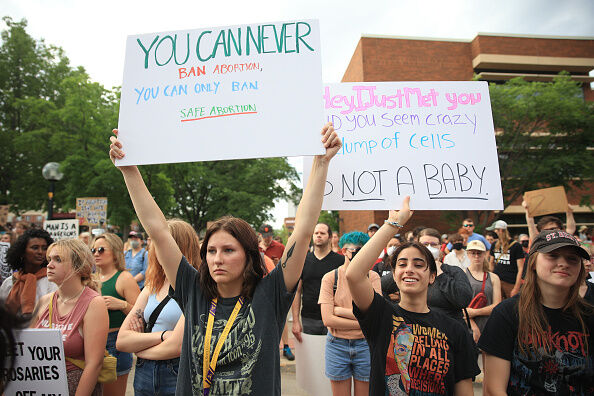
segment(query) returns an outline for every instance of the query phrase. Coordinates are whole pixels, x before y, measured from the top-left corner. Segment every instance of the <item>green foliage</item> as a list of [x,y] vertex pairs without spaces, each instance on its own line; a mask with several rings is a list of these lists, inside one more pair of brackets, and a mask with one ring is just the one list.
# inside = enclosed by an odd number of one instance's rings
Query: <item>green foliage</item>
[[334,231],[338,232],[339,230],[339,212],[337,211],[322,211],[318,219],[318,223],[324,223],[328,224],[331,228],[334,233]]

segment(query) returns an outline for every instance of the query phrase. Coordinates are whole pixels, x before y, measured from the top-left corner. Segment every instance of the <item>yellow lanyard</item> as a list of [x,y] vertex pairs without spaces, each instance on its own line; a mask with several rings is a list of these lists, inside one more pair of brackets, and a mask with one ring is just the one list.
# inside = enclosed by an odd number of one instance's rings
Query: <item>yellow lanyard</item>
[[203,368],[203,395],[207,396],[209,393],[217,362],[219,353],[242,306],[244,302],[244,298],[240,297],[235,306],[217,343],[211,361],[210,356],[210,345],[217,303],[217,298],[213,299],[210,306],[204,345]]

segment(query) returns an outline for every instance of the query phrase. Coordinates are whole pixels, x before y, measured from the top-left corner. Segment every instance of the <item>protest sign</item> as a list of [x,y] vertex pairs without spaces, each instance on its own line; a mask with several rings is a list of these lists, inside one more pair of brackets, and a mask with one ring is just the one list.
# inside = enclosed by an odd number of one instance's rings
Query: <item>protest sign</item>
[[2,226],[6,225],[8,217],[9,207],[8,205],[0,205],[0,225]]
[[106,223],[107,217],[107,205],[108,201],[106,197],[88,197],[84,198],[76,198],[76,217],[81,220],[80,225],[94,226],[96,227]]
[[55,241],[63,239],[75,238],[78,237],[79,231],[79,220],[46,220],[44,223],[44,228],[51,236]]
[[119,136],[124,148],[125,158],[117,161],[117,165],[129,165],[321,154],[323,150],[318,133],[324,121],[323,110],[319,100],[319,93],[322,87],[319,26],[317,21],[302,21],[255,24],[128,36],[127,42],[119,119]]
[[14,356],[15,360],[14,367],[9,370],[2,370],[2,375],[7,384],[4,392],[5,396],[29,395],[43,396],[50,395],[68,395],[68,390],[64,352],[61,331],[53,329],[28,329],[15,331],[16,346],[13,351],[9,351],[9,356]]
[[325,374],[325,352],[326,336],[313,335],[302,333],[302,342],[295,342],[296,366],[296,381],[300,388],[304,389],[312,395],[331,395],[332,393],[330,382],[328,378]]
[[10,246],[10,243],[4,242],[0,242],[0,282],[4,282],[2,281],[12,275],[12,270],[9,266],[6,261],[6,254]]
[[[411,195],[411,208],[427,210],[451,209],[486,210],[502,210],[503,204],[495,138],[487,82],[390,82],[386,83],[346,83],[326,85],[322,97],[328,121],[332,122],[344,145],[330,165],[326,186],[323,210],[375,210],[398,209],[404,196]],[[306,158],[304,180],[308,176],[312,158]]]
[[523,198],[527,205],[528,213],[531,217],[539,216],[556,213],[565,213],[568,207],[568,203],[565,191],[562,185],[557,187],[547,188],[525,192]]

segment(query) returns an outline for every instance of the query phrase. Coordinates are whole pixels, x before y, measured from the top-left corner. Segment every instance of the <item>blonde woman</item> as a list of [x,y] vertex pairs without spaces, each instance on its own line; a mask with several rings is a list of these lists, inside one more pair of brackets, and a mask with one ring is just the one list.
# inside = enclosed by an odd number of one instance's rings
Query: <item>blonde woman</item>
[[494,230],[498,238],[491,247],[490,254],[490,269],[499,276],[501,285],[501,293],[503,299],[512,297],[520,291],[525,255],[521,245],[512,239],[507,229],[508,225],[505,221],[498,220],[489,228]]
[[[38,302],[32,321],[32,327],[41,328],[59,328],[63,335],[64,351],[66,357],[85,361],[85,368],[81,369],[70,362],[66,361],[69,395],[101,395],[101,386],[96,382],[102,366],[106,339],[108,331],[108,317],[106,305],[98,292],[98,284],[90,277],[94,260],[87,245],[76,239],[55,241],[47,250],[47,276],[50,281],[58,285],[58,291],[44,295]],[[52,304],[52,316],[50,321],[49,308]]]
[[91,250],[94,256],[97,270],[100,276],[101,284],[101,293],[108,309],[109,323],[109,331],[107,339],[106,348],[110,354],[117,358],[117,381],[105,384],[104,388],[106,395],[124,396],[126,391],[127,378],[132,365],[132,354],[121,352],[116,349],[116,343],[118,331],[127,315],[134,305],[140,292],[138,285],[130,273],[125,270],[125,265],[122,240],[117,235],[110,233],[105,233],[97,237]]
[[[145,287],[140,294],[132,310],[126,318],[120,329],[116,346],[120,351],[136,353],[137,359],[134,378],[134,391],[136,396],[149,395],[175,395],[176,385],[183,334],[185,318],[177,303],[168,296],[170,285],[156,255],[154,247],[150,247],[148,253],[148,266]],[[198,270],[200,261],[200,253],[199,238],[191,225],[184,221],[176,219],[167,220],[168,229],[182,252],[192,266]],[[151,317],[163,301],[165,303],[152,322]],[[153,327],[144,332],[146,323],[153,323]]]

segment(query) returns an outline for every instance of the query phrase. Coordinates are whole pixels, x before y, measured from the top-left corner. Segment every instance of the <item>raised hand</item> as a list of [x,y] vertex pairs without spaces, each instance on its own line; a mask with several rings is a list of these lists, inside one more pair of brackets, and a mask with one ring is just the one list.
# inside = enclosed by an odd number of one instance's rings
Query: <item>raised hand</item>
[[328,161],[332,159],[340,149],[342,146],[342,142],[339,138],[333,127],[333,123],[329,122],[323,128],[321,132],[322,138],[322,142],[326,150],[325,154],[318,156],[318,157]]
[[401,209],[398,211],[394,210],[390,210],[389,213],[388,221],[396,222],[402,226],[404,226],[413,215],[414,211],[410,210],[410,196],[407,196],[403,199]]

